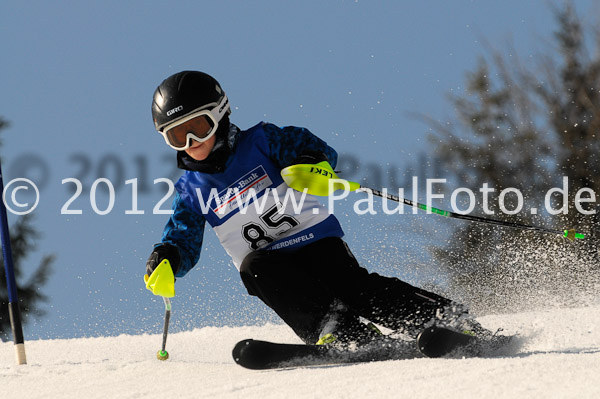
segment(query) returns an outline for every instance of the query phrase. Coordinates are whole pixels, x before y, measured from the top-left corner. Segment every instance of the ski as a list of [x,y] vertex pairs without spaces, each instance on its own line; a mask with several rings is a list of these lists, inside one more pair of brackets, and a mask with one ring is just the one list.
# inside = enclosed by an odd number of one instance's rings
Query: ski
[[279,343],[250,339],[246,339],[237,343],[232,352],[233,360],[241,366],[249,369],[258,370],[281,368],[306,367],[311,366],[371,362],[377,361],[411,359],[418,357],[423,357],[416,348],[414,341],[406,341],[391,339],[382,340],[366,345],[350,349],[339,349],[329,346]]
[[500,354],[503,349],[508,349],[511,342],[513,342],[513,336],[491,335],[488,337],[482,337],[460,332],[441,326],[434,326],[424,329],[417,338],[417,347],[422,354],[428,357],[434,358],[446,356],[472,357],[483,356],[491,356]]
[[410,359],[428,357],[432,358],[457,356],[462,357],[493,356],[499,354],[509,347],[509,343],[513,342],[513,336],[491,335],[485,338],[463,333],[441,326],[434,326],[424,329],[418,336],[416,341],[407,341],[399,339],[383,338],[368,344],[349,349],[340,349],[332,346],[280,343],[250,339],[246,339],[237,343],[232,352],[233,359],[239,365],[248,369],[259,370],[341,364]]

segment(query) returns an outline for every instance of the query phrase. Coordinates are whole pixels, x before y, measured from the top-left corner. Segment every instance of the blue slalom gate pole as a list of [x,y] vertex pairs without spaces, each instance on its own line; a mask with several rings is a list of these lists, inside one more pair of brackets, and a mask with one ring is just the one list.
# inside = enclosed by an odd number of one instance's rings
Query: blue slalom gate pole
[[0,166],[0,192],[2,197],[0,201],[0,221],[1,227],[0,231],[5,271],[6,275],[7,287],[9,303],[8,302],[10,322],[16,351],[16,360],[18,365],[26,364],[26,357],[24,343],[24,339],[17,293],[16,279],[15,278],[7,216],[7,212],[4,200],[4,185],[2,176],[1,163]]

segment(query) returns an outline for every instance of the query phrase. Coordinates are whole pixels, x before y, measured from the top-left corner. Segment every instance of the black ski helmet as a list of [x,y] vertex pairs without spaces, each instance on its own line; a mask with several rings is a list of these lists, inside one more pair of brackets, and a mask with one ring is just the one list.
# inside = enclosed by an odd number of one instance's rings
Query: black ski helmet
[[[155,128],[160,132],[168,124],[184,117],[192,112],[203,108],[207,108],[212,104],[219,104],[225,95],[225,94],[217,80],[205,73],[197,71],[182,71],[167,78],[158,86],[154,93],[152,107],[152,115]],[[231,112],[228,107],[227,115]],[[225,106],[229,107],[228,102]]]

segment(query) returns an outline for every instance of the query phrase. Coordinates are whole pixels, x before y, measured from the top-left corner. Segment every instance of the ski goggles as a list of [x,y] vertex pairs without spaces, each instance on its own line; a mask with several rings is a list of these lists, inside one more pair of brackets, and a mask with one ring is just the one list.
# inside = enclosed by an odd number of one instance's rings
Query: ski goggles
[[218,104],[212,103],[193,111],[187,115],[165,126],[159,132],[164,138],[166,143],[172,148],[178,151],[187,150],[190,146],[190,138],[199,142],[205,142],[212,137],[218,128],[218,123],[229,109],[228,97],[224,95],[222,99]]

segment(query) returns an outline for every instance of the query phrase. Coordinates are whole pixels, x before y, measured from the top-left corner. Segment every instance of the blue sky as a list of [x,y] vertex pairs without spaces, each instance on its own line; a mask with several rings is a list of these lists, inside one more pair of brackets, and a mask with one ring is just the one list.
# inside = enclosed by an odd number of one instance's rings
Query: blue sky
[[[153,243],[159,242],[166,215],[152,215],[152,209],[166,193],[166,185],[151,183],[158,177],[176,177],[174,155],[154,129],[149,112],[153,90],[164,78],[183,69],[196,69],[210,73],[219,80],[232,102],[232,122],[245,129],[263,120],[277,124],[305,126],[338,150],[347,168],[345,177],[357,180],[362,178],[374,185],[388,185],[394,176],[411,175],[431,157],[427,140],[428,127],[410,114],[418,111],[446,121],[453,112],[446,95],[462,91],[466,74],[485,52],[485,41],[504,53],[513,47],[524,60],[532,60],[551,45],[554,21],[547,1],[309,1],[187,1],[5,2],[0,8],[0,35],[2,47],[0,114],[12,124],[3,134],[1,151],[5,180],[26,176],[40,186],[40,204],[33,214],[41,236],[37,249],[28,259],[28,271],[33,271],[44,253],[57,254],[52,278],[44,290],[50,297],[45,318],[25,325],[25,338],[89,336],[126,333],[160,332],[163,305],[143,289],[144,264]],[[255,298],[247,297],[235,269],[208,228],[200,264],[176,285],[174,330],[214,324],[252,323],[275,319]],[[447,230],[448,221],[429,222],[435,216],[354,216],[346,203],[338,212],[353,251],[368,268],[418,283],[435,278],[435,266],[425,263],[424,236]],[[96,215],[90,203],[89,188],[98,177],[109,177],[116,190],[114,209],[107,215]],[[73,194],[71,184],[61,184],[64,178],[79,177],[87,190],[72,202],[69,209],[81,209],[82,215],[61,215],[61,209]],[[125,215],[132,205],[132,186],[124,181],[139,178],[138,208],[146,211],[144,215]],[[583,0],[574,2],[585,22],[598,13],[598,4]],[[99,188],[96,203],[102,210],[109,204],[106,191]]]

